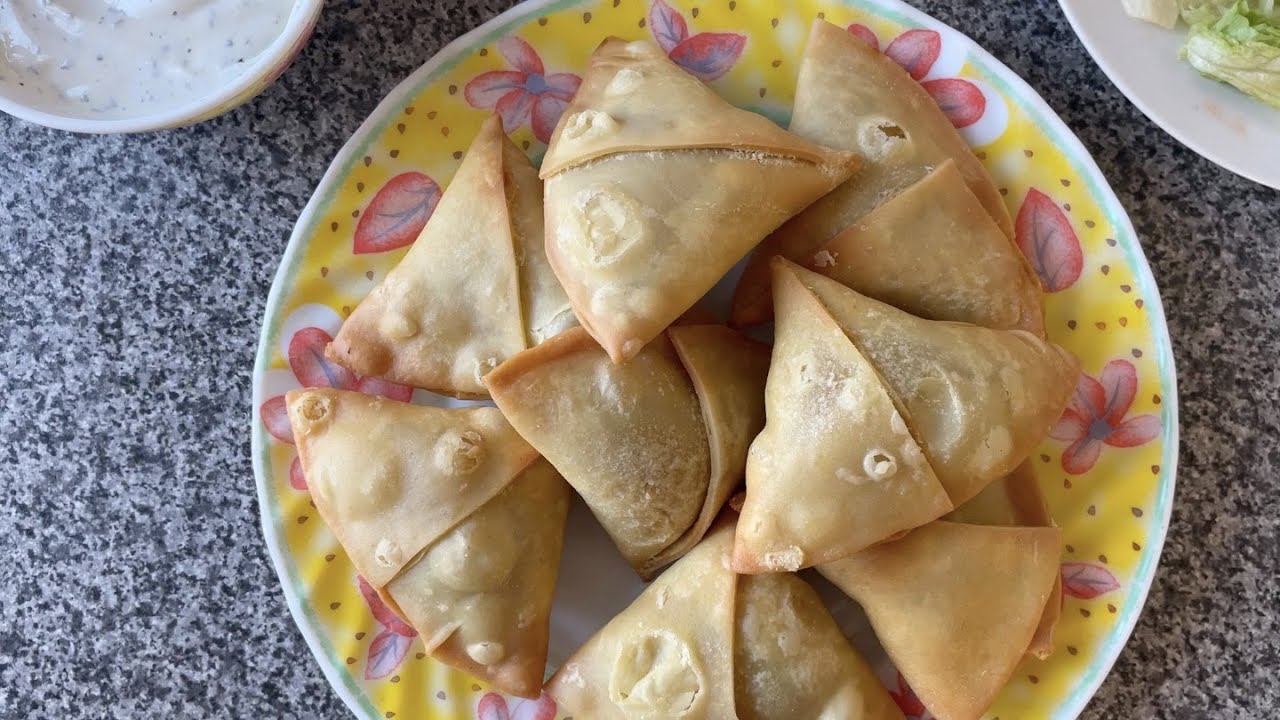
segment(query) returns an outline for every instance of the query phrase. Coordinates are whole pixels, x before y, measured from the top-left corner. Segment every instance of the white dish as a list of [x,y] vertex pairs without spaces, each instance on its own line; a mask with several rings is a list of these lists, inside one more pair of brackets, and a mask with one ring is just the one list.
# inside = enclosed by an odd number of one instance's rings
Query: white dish
[[[57,129],[88,133],[130,133],[184,126],[217,116],[236,107],[257,95],[277,78],[298,54],[311,35],[323,6],[323,0],[294,0],[281,32],[263,49],[243,61],[243,71],[225,75],[222,82],[212,83],[205,95],[175,105],[152,107],[143,103],[136,114],[107,115],[79,114],[36,99],[23,81],[29,78],[20,71],[11,69],[5,52],[0,52],[0,111],[34,123]],[[132,67],[142,68],[151,56],[139,56],[136,51],[109,58],[113,65],[112,69],[127,74]],[[49,10],[55,16],[67,14],[58,5]],[[52,22],[57,18],[49,17],[36,22]],[[0,3],[0,12],[4,11],[4,3]],[[91,6],[83,13],[92,13]]]
[[1232,172],[1270,187],[1280,189],[1280,111],[1249,97],[1230,86],[1203,77],[1177,56],[1187,34],[1185,24],[1170,30],[1127,16],[1118,0],[1058,0],[1080,41],[1109,78],[1147,117],[1193,151]]

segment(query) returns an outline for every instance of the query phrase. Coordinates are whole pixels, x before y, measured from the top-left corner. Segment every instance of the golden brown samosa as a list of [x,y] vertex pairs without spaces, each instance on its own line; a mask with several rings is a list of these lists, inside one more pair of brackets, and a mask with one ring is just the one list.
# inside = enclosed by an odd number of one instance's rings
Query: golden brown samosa
[[290,392],[286,398],[299,455],[316,507],[366,581],[420,633],[431,656],[488,681],[505,692],[531,698],[538,696],[546,661],[551,600],[558,571],[570,491],[554,469],[512,429],[496,408],[447,409],[417,406],[353,392],[318,388]]
[[556,127],[540,172],[546,183],[546,253],[581,323],[617,363],[635,355],[704,294],[766,234],[850,176],[860,163],[856,153],[831,150],[784,131],[762,116],[732,107],[649,42],[631,42],[609,37],[594,53],[577,94]]
[[[1041,527],[1055,527],[1029,459],[1006,477],[987,486],[983,491],[943,518],[950,521],[982,525]],[[1027,653],[1039,659],[1046,659],[1053,651],[1053,634],[1060,615],[1062,598],[1060,574],[1055,582]]]
[[952,509],[952,504],[876,371],[823,306],[788,267],[775,262],[774,299],[776,306],[775,344],[765,394],[767,425],[751,445],[746,472],[746,497],[737,526],[734,569],[746,573],[789,571],[839,559],[898,533],[930,522]]
[[723,525],[656,579],[642,595],[581,647],[547,683],[547,690],[568,714],[595,720],[787,720],[804,717],[822,720],[901,720],[902,716],[871,670],[847,642],[813,590],[793,574],[738,578],[728,567],[733,528]]
[[744,326],[767,321],[770,313],[768,260],[776,253],[797,261],[816,252],[845,228],[950,159],[978,201],[1005,235],[1012,237],[1014,228],[1004,201],[984,167],[930,95],[897,63],[850,33],[821,19],[813,24],[799,74],[790,131],[824,145],[854,151],[864,156],[863,166],[856,175],[794,217],[765,240],[745,272],[735,294],[732,325]]
[[993,527],[937,521],[912,531],[899,539],[877,545],[845,559],[817,567],[820,572],[861,605],[883,647],[924,705],[937,717],[952,720],[977,720],[995,699],[1028,648],[1058,573],[1061,535],[1057,528]]
[[544,455],[577,490],[628,561],[644,578],[652,577],[656,570],[680,555],[700,539],[741,478],[748,444],[764,423],[762,389],[768,365],[768,348],[722,326],[681,325],[658,337],[631,360],[616,365],[584,329],[576,327],[535,348],[519,353],[485,377],[495,402],[519,433]]
[[1043,337],[1043,294],[1038,278],[1020,251],[991,218],[966,185],[953,160],[948,158],[928,175],[845,228],[820,249],[799,259],[800,264],[873,298],[927,319],[959,321],[996,329],[1024,329]]
[[569,302],[551,270],[544,251],[541,183],[529,159],[503,134],[501,120],[496,115],[485,122],[421,234],[404,258],[353,312],[325,352],[329,358],[357,372],[461,398],[487,398],[481,377],[505,359],[554,335],[574,322]]
[[925,320],[867,297],[831,280],[780,258],[775,261],[789,270],[816,297],[883,378],[907,424],[955,506],[966,501],[991,482],[1012,472],[1045,437],[1075,388],[1080,366],[1069,352],[1027,331],[990,329],[962,323]]

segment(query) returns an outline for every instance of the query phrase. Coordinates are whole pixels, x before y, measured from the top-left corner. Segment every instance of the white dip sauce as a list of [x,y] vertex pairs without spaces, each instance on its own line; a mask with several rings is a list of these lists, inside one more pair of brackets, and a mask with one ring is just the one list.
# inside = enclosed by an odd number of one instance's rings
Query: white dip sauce
[[108,119],[136,117],[175,109],[219,91],[244,73],[283,30],[295,0],[0,0],[0,80],[12,98],[52,114]]

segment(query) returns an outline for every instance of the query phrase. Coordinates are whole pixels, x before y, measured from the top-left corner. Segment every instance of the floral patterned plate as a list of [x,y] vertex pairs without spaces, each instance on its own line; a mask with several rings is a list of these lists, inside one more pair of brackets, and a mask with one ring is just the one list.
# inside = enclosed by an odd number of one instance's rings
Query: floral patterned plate
[[[809,23],[817,16],[839,24],[905,66],[939,103],[988,166],[1015,216],[1017,239],[1048,289],[1047,318],[1050,337],[1078,354],[1085,369],[1070,405],[1033,460],[1064,538],[1062,573],[1065,596],[1055,655],[1046,661],[1026,660],[988,714],[993,718],[1073,718],[1080,712],[1107,673],[1136,621],[1159,559],[1172,503],[1177,443],[1176,386],[1170,345],[1157,290],[1134,231],[1102,175],[1075,137],[1027,85],[967,38],[896,0],[802,0],[783,4],[730,0],[538,0],[525,3],[453,42],[392,92],[339,153],[296,226],[269,298],[254,375],[253,450],[264,533],[293,616],[330,683],[359,717],[509,720],[557,718],[554,700],[511,700],[427,657],[413,630],[388,611],[355,571],[311,505],[283,409],[283,393],[293,387],[326,385],[423,403],[446,403],[437,396],[354,374],[323,360],[322,349],[345,317],[402,256],[428,218],[480,124],[492,112],[500,113],[513,139],[537,161],[590,53],[605,35],[654,39],[679,64],[710,83],[730,101],[785,123]],[[552,623],[552,668],[631,600],[642,587],[580,505],[573,510]],[[837,618],[878,667],[887,687],[909,718],[926,718],[927,713],[878,648],[854,604],[828,591]]]

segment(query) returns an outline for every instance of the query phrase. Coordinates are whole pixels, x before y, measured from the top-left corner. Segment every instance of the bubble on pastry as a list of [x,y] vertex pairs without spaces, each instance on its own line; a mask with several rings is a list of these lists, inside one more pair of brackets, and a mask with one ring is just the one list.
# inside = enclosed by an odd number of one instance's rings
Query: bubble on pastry
[[1012,449],[1012,436],[1008,428],[1002,425],[998,425],[990,429],[980,446],[976,448],[972,462],[975,469],[980,470],[990,468],[1001,463],[1009,454]]
[[506,654],[504,646],[500,643],[492,641],[482,641],[467,645],[466,650],[467,655],[473,660],[478,663],[485,666],[490,666],[499,662],[504,658]]
[[594,138],[615,132],[619,127],[619,123],[607,113],[596,110],[584,110],[574,114],[567,120],[562,133],[562,137],[572,140]]
[[398,311],[393,311],[384,315],[379,322],[379,328],[382,334],[389,338],[402,340],[410,338],[417,334],[419,330],[417,323],[405,314]]
[[824,249],[816,253],[813,258],[814,266],[820,268],[834,266],[836,261],[836,254]]
[[607,96],[625,96],[634,91],[640,84],[644,77],[643,72],[636,68],[626,67],[619,70],[614,76],[606,87],[605,92]]
[[857,131],[857,144],[859,148],[868,158],[878,161],[882,161],[906,150],[909,142],[903,129],[885,118],[876,118],[872,117],[864,120]]
[[388,568],[397,567],[402,564],[404,559],[402,551],[399,545],[392,541],[386,538],[380,539],[375,548],[374,555],[375,561],[380,565]]
[[574,216],[577,220],[579,240],[582,247],[578,252],[582,259],[596,266],[607,266],[616,262],[644,239],[646,232],[642,209],[637,201],[625,192],[615,188],[592,187],[580,191],[575,198]]
[[893,477],[897,470],[897,462],[894,456],[883,450],[872,450],[865,455],[863,461],[863,468],[867,476],[874,480],[885,480]]
[[694,651],[685,640],[670,632],[654,631],[628,640],[622,644],[615,659],[609,681],[609,697],[625,716],[634,720],[657,720],[665,718],[680,718],[690,713],[698,702],[703,686],[703,673]]
[[778,571],[796,572],[804,565],[804,553],[802,549],[796,546],[789,546],[783,549],[764,553],[762,557],[762,564],[768,569]]
[[479,432],[472,430],[459,431],[449,430],[440,436],[435,446],[434,459],[437,469],[448,476],[463,476],[475,471],[485,457],[485,450],[482,437]]
[[483,378],[490,372],[500,364],[496,357],[490,357],[484,359],[475,361],[475,378],[477,382],[483,384]]
[[[432,546],[420,561],[426,563],[434,577],[452,589],[466,593],[476,593],[502,588],[516,565],[519,552],[516,539],[510,531],[510,524],[490,518],[482,524],[473,515]],[[484,552],[474,552],[473,548],[484,548]]]
[[402,493],[402,478],[399,465],[393,458],[384,457],[375,460],[364,483],[344,482],[328,482],[329,490],[332,491],[334,504],[348,507],[352,518],[362,518],[374,515],[393,505]]
[[327,421],[331,416],[333,399],[329,395],[312,392],[304,394],[296,406],[296,419],[301,420],[299,429],[305,434],[309,434]]

